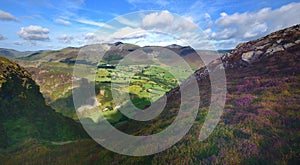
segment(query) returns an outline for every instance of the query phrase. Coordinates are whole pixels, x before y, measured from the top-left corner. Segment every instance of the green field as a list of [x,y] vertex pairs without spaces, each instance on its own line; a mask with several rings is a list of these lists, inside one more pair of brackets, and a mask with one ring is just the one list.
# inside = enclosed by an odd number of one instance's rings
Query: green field
[[[98,87],[97,96],[98,102],[100,103],[98,111],[104,115],[109,122],[116,123],[122,119],[122,114],[117,110],[121,108],[126,108],[131,101],[134,106],[142,110],[146,108],[163,96],[165,93],[178,86],[182,80],[184,80],[190,74],[180,68],[165,68],[156,66],[144,65],[140,65],[118,66],[115,68],[104,68],[105,64],[102,64],[101,68],[98,68],[95,78],[97,89]],[[117,104],[112,94],[112,89],[118,97],[119,101]],[[87,115],[95,121],[98,117],[97,113],[91,116]],[[129,94],[130,100],[121,97]],[[176,72],[176,75],[171,74],[168,70],[173,69],[173,72]],[[109,66],[111,64],[106,64]]]

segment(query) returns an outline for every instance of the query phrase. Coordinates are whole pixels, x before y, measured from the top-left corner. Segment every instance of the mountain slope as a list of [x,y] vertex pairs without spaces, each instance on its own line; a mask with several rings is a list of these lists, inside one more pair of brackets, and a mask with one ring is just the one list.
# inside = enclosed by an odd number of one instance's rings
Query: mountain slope
[[0,56],[2,56],[10,58],[17,58],[24,57],[33,53],[35,52],[33,51],[27,51],[23,52],[17,51],[12,49],[0,48]]
[[[147,158],[152,159],[151,163],[170,164],[284,164],[299,164],[300,156],[300,110],[300,45],[299,41],[300,37],[300,26],[298,25],[271,34],[263,38],[242,44],[222,57],[221,60],[216,60],[210,63],[208,67],[204,67],[195,72],[199,85],[201,100],[198,116],[193,126],[187,135],[179,142],[174,146],[164,152],[136,161],[140,163],[147,163]],[[227,93],[225,109],[219,123],[211,135],[203,142],[198,142],[198,137],[208,112],[210,97],[210,81],[208,75],[207,68],[211,68],[211,72],[215,69],[225,69],[227,82]],[[158,118],[148,122],[131,121],[123,125],[119,129],[127,133],[137,135],[145,135],[157,133],[165,128],[173,121],[178,111],[177,107],[180,103],[180,90],[177,88],[167,93],[168,101],[167,107]],[[119,161],[128,163],[129,157],[120,157]],[[118,156],[112,156],[114,160]]]
[[0,125],[1,137],[0,146],[6,148],[17,144],[29,138],[35,138],[41,140],[60,141],[73,139],[77,139],[81,137],[85,137],[86,135],[84,131],[79,124],[68,118],[62,116],[46,105],[44,99],[39,91],[39,88],[31,78],[30,74],[25,69],[14,63],[0,56]]
[[[299,163],[300,157],[300,145],[299,141],[300,137],[300,80],[300,24],[286,29],[275,32],[263,38],[238,45],[237,48],[224,55],[220,60],[213,61],[209,66],[196,71],[195,74],[199,82],[200,93],[205,97],[209,96],[209,91],[205,90],[209,82],[207,68],[215,69],[224,67],[226,73],[228,94],[227,92],[226,105],[220,123],[213,133],[206,141],[208,147],[215,147],[215,151],[208,155],[206,159],[200,159],[201,163],[209,162],[211,163],[242,164],[247,163],[251,164],[256,163]],[[169,97],[176,98],[176,90],[169,93]],[[200,114],[203,114],[202,109],[206,107],[204,102],[204,107],[200,108]],[[199,128],[193,131],[201,131]]]
[[[8,152],[9,158],[2,158],[4,164],[18,164],[22,163],[35,164],[148,164],[299,164],[300,156],[300,88],[300,32],[299,25],[270,34],[261,39],[242,44],[218,60],[212,62],[208,67],[213,68],[224,68],[226,72],[228,94],[224,111],[219,123],[211,135],[203,142],[198,141],[198,136],[208,111],[210,96],[210,83],[206,66],[195,72],[199,85],[201,100],[201,105],[195,122],[187,135],[175,145],[165,151],[150,156],[140,157],[132,157],[116,154],[101,147],[91,141],[82,141],[58,147],[52,147],[30,141],[27,143],[35,145],[31,148],[21,149]],[[160,116],[148,122],[130,121],[117,127],[122,131],[134,135],[147,135],[159,132],[169,125],[177,115],[180,98],[180,90],[176,88],[167,94],[168,102],[165,109]],[[38,152],[38,148],[43,148],[47,152]],[[35,155],[34,159],[27,155]],[[282,45],[283,49],[277,49]],[[260,49],[263,53],[258,52]]]

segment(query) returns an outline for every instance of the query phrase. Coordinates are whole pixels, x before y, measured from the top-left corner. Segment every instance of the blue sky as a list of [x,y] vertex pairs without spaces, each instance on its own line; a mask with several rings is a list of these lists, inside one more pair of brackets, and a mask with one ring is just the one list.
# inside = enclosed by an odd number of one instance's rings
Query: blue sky
[[115,42],[119,40],[124,42],[128,42],[141,45],[167,45],[173,43],[187,45],[191,45],[199,49],[227,49],[234,48],[238,43],[243,42],[261,37],[271,32],[300,23],[300,1],[283,0],[279,1],[272,0],[254,0],[250,1],[224,0],[203,0],[193,1],[185,0],[181,1],[177,0],[172,1],[162,0],[111,0],[107,1],[93,0],[55,0],[51,1],[41,0],[25,0],[21,1],[7,0],[1,0],[0,5],[0,47],[22,50],[59,49],[69,46],[81,46],[89,43],[100,42]]

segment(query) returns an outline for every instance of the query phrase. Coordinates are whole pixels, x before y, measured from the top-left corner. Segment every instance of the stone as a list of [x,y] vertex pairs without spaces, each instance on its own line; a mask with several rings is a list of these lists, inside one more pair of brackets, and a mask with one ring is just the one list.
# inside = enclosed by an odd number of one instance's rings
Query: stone
[[254,57],[257,59],[261,57],[264,52],[260,50],[259,50],[255,52]]
[[271,47],[267,49],[266,53],[267,55],[271,55],[276,52],[281,51],[285,50],[284,49],[281,45],[277,45],[275,46],[271,46]]
[[280,39],[276,41],[278,44],[282,42],[284,40]]
[[283,46],[286,50],[287,49],[297,44],[291,43],[286,43],[288,44],[284,44]]
[[249,62],[254,54],[254,51],[248,51],[250,52],[246,52],[242,54],[242,60],[248,62]]
[[106,108],[101,111],[104,112],[108,111],[108,108]]
[[267,48],[265,47],[267,47],[271,44],[263,44],[265,45],[258,46],[257,45],[256,50],[263,50]]

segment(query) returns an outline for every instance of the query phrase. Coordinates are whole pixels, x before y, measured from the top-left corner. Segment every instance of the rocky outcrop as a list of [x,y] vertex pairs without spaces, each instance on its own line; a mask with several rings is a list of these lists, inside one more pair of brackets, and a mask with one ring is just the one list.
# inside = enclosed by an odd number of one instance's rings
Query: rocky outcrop
[[[229,69],[238,68],[249,67],[260,61],[265,58],[279,53],[294,52],[300,50],[300,25],[296,25],[291,27],[272,33],[262,38],[244,43],[240,44],[234,49],[227,53],[226,53],[219,59],[214,60],[207,65],[197,70],[194,75],[198,81],[209,78],[209,73],[214,71],[217,69]],[[178,95],[178,88],[176,88],[166,94],[169,97],[175,97],[175,95]]]
[[240,44],[233,50],[226,54],[221,58],[223,63],[224,63],[225,67],[231,67],[229,68],[238,67],[242,67],[251,65],[256,62],[260,61],[261,59],[279,52],[285,51],[289,51],[295,49],[299,49],[300,39],[300,25],[295,25],[295,26],[278,31],[270,34],[262,38],[248,42]]
[[195,72],[197,80],[208,78],[209,72],[215,70],[212,68],[228,68],[245,67],[250,66],[257,62],[258,62],[264,58],[274,55],[274,54],[286,51],[288,52],[298,50],[300,46],[300,25],[295,25],[295,26],[284,29],[270,34],[262,38],[244,43],[238,45],[236,48],[222,56],[221,58],[213,61],[207,66],[200,69]]

